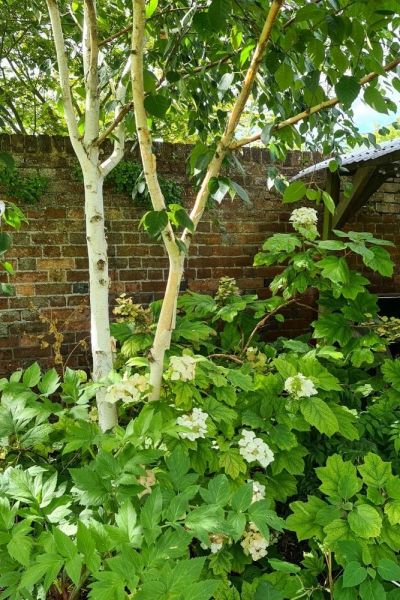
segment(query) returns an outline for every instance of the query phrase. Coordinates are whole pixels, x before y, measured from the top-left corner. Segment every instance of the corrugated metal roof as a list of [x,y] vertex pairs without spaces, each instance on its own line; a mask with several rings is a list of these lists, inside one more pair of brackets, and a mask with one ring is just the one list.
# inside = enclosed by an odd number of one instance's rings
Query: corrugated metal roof
[[[387,163],[388,165],[392,164],[391,155],[400,151],[400,136],[399,138],[382,143],[376,147],[360,148],[349,153],[344,154],[340,156],[341,160],[341,170],[345,173],[351,170],[351,166],[364,162],[373,161],[383,156],[387,156]],[[321,162],[311,166],[303,170],[290,180],[293,181],[327,168],[332,158],[330,158]]]

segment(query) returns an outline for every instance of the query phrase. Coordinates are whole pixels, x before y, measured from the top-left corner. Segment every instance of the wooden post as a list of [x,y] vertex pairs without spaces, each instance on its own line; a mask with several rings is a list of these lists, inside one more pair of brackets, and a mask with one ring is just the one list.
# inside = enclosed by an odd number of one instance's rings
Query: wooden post
[[[332,173],[328,168],[327,170],[327,177],[326,190],[330,195],[335,203],[335,207],[337,207],[339,202],[340,192],[340,178],[338,172],[336,171]],[[329,238],[331,234],[333,219],[333,215],[329,212],[327,208],[325,207],[324,211],[322,239],[325,240]]]

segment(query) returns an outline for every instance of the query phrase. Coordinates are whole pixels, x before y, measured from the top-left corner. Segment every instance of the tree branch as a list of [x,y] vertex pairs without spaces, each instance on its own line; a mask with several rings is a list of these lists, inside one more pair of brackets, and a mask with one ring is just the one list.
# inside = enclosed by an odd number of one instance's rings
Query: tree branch
[[[111,172],[114,167],[119,163],[123,156],[125,144],[125,126],[123,122],[124,117],[132,107],[133,103],[124,104],[128,84],[126,80],[131,68],[131,57],[129,57],[123,70],[116,92],[116,103],[115,118],[112,124],[113,127],[109,126],[103,134],[97,139],[96,144],[100,145],[115,128],[117,128],[117,134],[114,143],[114,148],[111,156],[102,163],[101,168],[104,176]],[[125,108],[129,106],[128,110]]]
[[109,136],[118,126],[124,118],[133,108],[133,102],[129,102],[121,107],[119,109],[116,113],[115,117],[113,121],[99,136],[93,143],[94,145],[101,146],[103,143]]
[[87,148],[98,137],[99,123],[99,105],[98,72],[98,44],[97,21],[96,9],[94,0],[84,0],[84,7],[83,47],[86,95],[85,110],[85,127],[84,142]]
[[[196,198],[194,206],[191,212],[190,217],[196,228],[202,216],[209,194],[209,184],[212,178],[219,174],[223,161],[230,147],[234,133],[251,92],[252,87],[265,52],[271,33],[273,27],[284,0],[273,0],[257,45],[254,51],[251,62],[245,77],[241,91],[235,102],[223,135],[218,145],[213,158],[210,163]],[[189,247],[191,238],[191,232],[185,228],[181,240]]]
[[[280,130],[288,126],[291,126],[321,111],[332,107],[341,102],[337,96],[332,99],[325,101],[274,125],[270,132],[272,132]],[[236,150],[253,142],[258,141],[261,137],[261,133],[259,133],[233,142],[230,146],[230,150]],[[360,79],[359,84],[362,86],[367,84],[381,75],[381,73],[372,72]],[[400,63],[400,57],[383,66],[383,68],[387,73],[395,69]]]
[[[99,48],[117,39],[127,33],[132,32],[132,27],[133,26],[129,25],[108,37],[104,39],[99,42]],[[157,12],[149,19],[149,21],[156,17],[158,18],[161,16],[174,12],[180,12],[188,10],[186,7],[175,7],[173,8],[166,9],[163,11]],[[208,6],[204,5],[198,8],[204,9]]]
[[65,116],[67,124],[68,130],[72,145],[79,160],[82,162],[86,161],[87,156],[80,138],[78,130],[77,123],[73,107],[72,96],[69,81],[69,72],[67,59],[65,51],[65,47],[60,14],[58,7],[57,0],[46,0],[52,28],[57,58],[60,84],[62,95]]
[[[147,123],[147,116],[144,104],[145,99],[143,73],[143,55],[145,20],[145,0],[133,0],[133,19],[132,52],[131,68],[132,74],[132,93],[138,139],[144,171],[144,174],[154,210],[159,211],[166,209],[165,200],[158,181],[156,165],[156,158],[152,151],[152,138]],[[168,224],[162,235],[169,256],[179,256],[179,250],[175,242],[175,237],[171,225]]]

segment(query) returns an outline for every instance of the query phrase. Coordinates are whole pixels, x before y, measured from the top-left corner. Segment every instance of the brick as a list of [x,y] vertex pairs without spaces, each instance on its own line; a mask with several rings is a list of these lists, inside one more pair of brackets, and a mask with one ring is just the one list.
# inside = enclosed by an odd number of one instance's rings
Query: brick
[[[51,353],[43,354],[34,342],[35,334],[44,330],[31,303],[39,310],[51,308],[59,317],[88,300],[88,266],[85,229],[83,186],[70,171],[76,160],[68,138],[41,136],[36,138],[0,135],[0,147],[13,153],[26,173],[41,172],[49,178],[50,183],[45,200],[41,205],[26,207],[31,221],[18,232],[13,232],[14,244],[6,256],[15,263],[17,294],[11,298],[0,298],[3,332],[0,327],[0,370],[4,372],[38,358],[43,365],[52,365]],[[283,267],[253,268],[253,257],[268,236],[276,232],[292,231],[288,221],[292,207],[282,206],[280,197],[268,192],[265,183],[265,173],[269,160],[268,151],[260,148],[246,148],[240,153],[247,175],[237,180],[248,189],[253,205],[247,208],[239,199],[224,203],[216,210],[208,210],[200,223],[191,247],[189,260],[185,261],[184,283],[191,289],[208,293],[216,290],[220,275],[231,275],[247,291],[257,290],[261,298],[270,297],[270,292],[266,286]],[[108,183],[105,188],[105,211],[109,250],[110,294],[114,296],[126,291],[137,302],[149,302],[162,296],[168,272],[168,261],[162,244],[151,239],[146,232],[138,230],[138,223],[144,211],[133,205],[129,195],[117,194]],[[399,232],[400,178],[386,182],[346,228],[355,231],[369,231],[396,244],[391,252],[396,262],[395,278],[388,281],[370,273],[371,289],[381,292],[397,292],[400,282]],[[183,167],[191,147],[156,144],[160,172],[179,181],[185,191],[185,206],[190,210],[194,200],[194,191],[186,178]],[[291,307],[286,324],[271,323],[265,338],[274,339],[284,331],[303,333],[315,314],[305,308]],[[62,351],[69,352],[82,334],[87,335],[89,321],[78,316],[66,333]],[[320,158],[297,153],[289,155],[282,167],[283,173],[289,177]],[[80,351],[73,355],[73,366],[87,365],[87,357]],[[363,268],[361,259],[355,256],[349,263],[359,269]],[[324,186],[324,173],[317,180]],[[136,148],[132,156],[139,157]]]
[[37,262],[37,266],[38,270],[69,269],[73,268],[75,266],[75,262],[73,258],[54,258],[50,259],[39,259]]

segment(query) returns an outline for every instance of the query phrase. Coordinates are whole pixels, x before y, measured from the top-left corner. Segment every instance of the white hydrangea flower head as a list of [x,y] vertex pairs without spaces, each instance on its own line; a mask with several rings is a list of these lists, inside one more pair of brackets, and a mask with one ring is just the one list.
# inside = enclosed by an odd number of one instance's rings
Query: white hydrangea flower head
[[189,439],[190,441],[194,441],[199,438],[206,438],[207,428],[206,421],[209,415],[198,408],[194,408],[192,412],[189,414],[178,417],[176,423],[181,426],[185,427],[191,431],[181,432],[180,431],[179,436],[183,439]]
[[257,438],[254,431],[242,430],[242,438],[238,441],[239,448],[239,452],[248,463],[258,461],[261,466],[265,468],[274,460],[274,454],[270,448],[261,438]]
[[296,398],[310,397],[319,394],[312,380],[306,377],[302,373],[298,373],[297,375],[287,378],[285,382],[284,387],[285,391]]
[[252,483],[253,489],[252,503],[254,503],[264,499],[265,497],[265,486],[258,482],[257,481],[249,480],[248,484],[249,483]]
[[0,221],[2,217],[5,212],[6,208],[6,206],[4,202],[5,201],[0,200]]
[[170,359],[171,376],[171,380],[176,381],[178,380],[183,381],[191,381],[195,378],[196,364],[197,360],[192,357],[187,355],[181,356],[172,356]]
[[307,208],[304,206],[301,208],[296,208],[290,216],[289,220],[292,224],[294,229],[297,231],[300,229],[305,229],[314,233],[317,231],[318,215],[317,211],[313,208]]
[[250,522],[246,531],[245,531],[241,545],[246,555],[250,555],[253,561],[259,560],[267,555],[267,549],[269,545],[269,541],[265,538],[263,536],[257,528],[254,523]]
[[150,384],[147,376],[136,373],[130,377],[125,377],[120,381],[109,386],[106,391],[105,397],[105,401],[114,404],[120,400],[125,403],[137,403],[144,399],[150,390]]
[[210,550],[212,554],[216,554],[217,553],[222,549],[223,545],[223,543],[213,543],[215,542],[211,543]]

